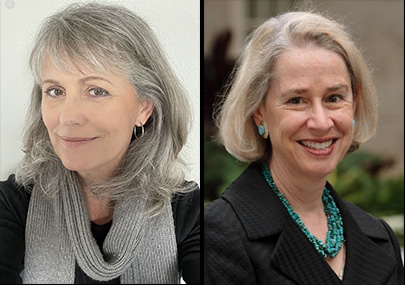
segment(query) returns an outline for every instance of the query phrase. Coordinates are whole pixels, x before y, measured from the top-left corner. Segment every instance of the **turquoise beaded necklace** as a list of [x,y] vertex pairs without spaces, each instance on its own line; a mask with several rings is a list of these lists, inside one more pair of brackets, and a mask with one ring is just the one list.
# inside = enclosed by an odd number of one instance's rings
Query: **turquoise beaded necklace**
[[274,191],[281,201],[294,221],[320,254],[325,258],[329,256],[334,257],[336,256],[345,242],[343,232],[343,223],[340,212],[335,203],[332,196],[331,197],[330,192],[325,186],[322,198],[324,206],[324,210],[327,217],[328,225],[328,230],[326,240],[326,244],[311,234],[297,213],[296,214],[283,194],[279,191],[272,178],[268,165],[263,163],[262,173],[270,186]]

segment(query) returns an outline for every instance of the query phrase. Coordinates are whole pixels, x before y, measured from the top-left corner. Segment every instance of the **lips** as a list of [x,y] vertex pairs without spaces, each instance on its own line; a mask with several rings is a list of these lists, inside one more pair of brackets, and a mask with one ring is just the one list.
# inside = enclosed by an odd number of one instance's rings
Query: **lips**
[[298,141],[301,145],[314,149],[321,150],[319,149],[324,149],[332,145],[337,139],[328,139],[330,140],[322,141],[323,142],[308,140],[302,140]]
[[94,139],[94,137],[71,137],[61,136],[62,139],[68,141],[89,141]]
[[71,148],[80,146],[91,142],[97,138],[98,137],[74,137],[60,136],[62,142],[66,147]]
[[303,148],[306,152],[312,155],[319,157],[326,157],[330,155],[333,151],[335,144],[338,139],[336,138],[327,138],[323,139],[315,139],[301,140],[297,141]]

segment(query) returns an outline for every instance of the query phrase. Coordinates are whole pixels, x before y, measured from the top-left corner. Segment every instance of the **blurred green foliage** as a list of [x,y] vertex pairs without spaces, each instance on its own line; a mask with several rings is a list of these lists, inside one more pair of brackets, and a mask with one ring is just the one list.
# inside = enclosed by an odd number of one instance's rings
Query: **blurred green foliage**
[[367,212],[375,216],[380,217],[394,215],[403,214],[404,210],[404,175],[401,173],[394,175],[382,175],[384,171],[392,165],[391,159],[382,157],[382,156],[374,153],[359,151],[349,155],[342,160],[335,170],[328,177],[329,181],[342,198],[355,204]]
[[238,161],[227,152],[224,147],[211,140],[205,139],[204,142],[204,199],[206,203],[218,198],[230,183],[236,179],[241,174],[248,164]]
[[[332,173],[328,176],[328,180],[343,199],[357,205],[365,211],[377,217],[385,217],[404,214],[404,176],[403,172],[392,175],[385,174],[394,164],[393,159],[374,153],[363,151],[357,151],[346,156]],[[219,145],[211,140],[205,138],[204,143],[204,199],[206,203],[218,198],[230,183],[238,177],[249,164],[240,162],[227,153],[223,146]],[[403,229],[395,230],[401,245],[404,246],[404,235]]]

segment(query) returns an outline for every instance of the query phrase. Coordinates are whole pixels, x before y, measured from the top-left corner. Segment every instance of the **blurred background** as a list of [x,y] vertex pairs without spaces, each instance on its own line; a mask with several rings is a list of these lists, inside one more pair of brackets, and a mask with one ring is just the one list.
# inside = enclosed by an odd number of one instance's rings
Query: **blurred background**
[[[379,120],[376,134],[356,152],[346,157],[328,179],[343,199],[350,201],[375,216],[384,218],[393,228],[399,239],[402,249],[404,245],[404,89],[404,1],[390,0],[369,1],[365,0],[349,1],[336,0],[332,1],[313,0],[312,5],[316,11],[324,12],[336,19],[342,21],[349,29],[356,43],[360,47],[367,62],[373,70],[373,77],[379,98]],[[204,0],[204,165],[204,200],[206,204],[219,197],[228,185],[246,168],[247,164],[238,161],[227,153],[218,142],[216,127],[213,120],[213,111],[219,95],[224,92],[224,86],[248,34],[269,18],[289,10],[294,5],[299,5],[303,1],[283,0]]]

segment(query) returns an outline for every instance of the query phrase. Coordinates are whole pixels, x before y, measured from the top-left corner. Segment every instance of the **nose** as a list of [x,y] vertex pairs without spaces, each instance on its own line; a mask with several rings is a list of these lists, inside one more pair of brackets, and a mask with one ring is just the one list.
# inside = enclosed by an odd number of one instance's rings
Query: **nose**
[[308,128],[312,130],[317,131],[320,133],[324,133],[328,131],[332,128],[334,124],[328,110],[321,104],[316,104],[311,111],[311,113],[309,119],[307,123]]
[[81,102],[80,97],[66,95],[65,98],[64,102],[62,103],[61,110],[59,118],[61,125],[68,127],[84,125],[87,121],[85,114],[83,110],[83,102]]

